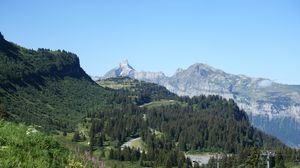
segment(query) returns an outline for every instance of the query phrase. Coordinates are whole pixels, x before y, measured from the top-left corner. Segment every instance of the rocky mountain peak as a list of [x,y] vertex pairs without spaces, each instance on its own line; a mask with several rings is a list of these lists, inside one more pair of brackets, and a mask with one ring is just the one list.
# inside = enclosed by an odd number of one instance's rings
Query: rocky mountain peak
[[200,70],[211,71],[216,71],[218,70],[206,64],[202,63],[197,63],[191,66]]
[[129,65],[127,58],[126,60],[123,60],[119,65],[118,72],[119,70],[119,75],[122,76],[129,76],[131,72],[135,70],[134,69],[133,67]]
[[115,77],[129,77],[134,79],[143,80],[149,82],[155,83],[159,83],[159,81],[163,81],[166,77],[163,72],[155,72],[141,71],[137,71],[129,64],[128,60],[123,60],[119,65],[119,67],[113,69],[108,72],[104,75],[102,79],[105,79]]
[[126,68],[130,69],[134,70],[134,69],[131,65],[130,67],[129,63],[127,59],[125,61],[124,59],[121,63],[120,61],[119,67],[122,68],[128,69]]
[[218,69],[216,69],[206,64],[201,63],[197,63],[192,65],[185,70],[181,70],[181,72],[179,73],[175,73],[174,77],[175,76],[180,76],[185,75],[183,76],[190,75],[191,75],[195,77],[206,78],[213,76],[222,76],[226,74],[225,72]]

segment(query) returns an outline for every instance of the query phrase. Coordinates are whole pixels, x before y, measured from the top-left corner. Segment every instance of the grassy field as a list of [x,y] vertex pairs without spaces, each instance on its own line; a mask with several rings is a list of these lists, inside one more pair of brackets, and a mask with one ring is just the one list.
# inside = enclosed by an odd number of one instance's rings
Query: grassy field
[[135,86],[134,83],[133,84],[130,80],[122,82],[123,83],[118,83],[114,81],[102,80],[97,82],[100,86],[113,89],[122,89],[126,88],[124,89],[129,89]]
[[142,150],[143,151],[147,151],[147,147],[145,143],[144,143],[142,139],[138,139],[134,141],[132,141],[132,147],[138,149]]
[[184,106],[185,104],[181,102],[175,100],[171,100],[161,99],[163,100],[155,101],[139,106],[141,107],[154,108],[154,107],[165,106],[171,105],[180,104]]

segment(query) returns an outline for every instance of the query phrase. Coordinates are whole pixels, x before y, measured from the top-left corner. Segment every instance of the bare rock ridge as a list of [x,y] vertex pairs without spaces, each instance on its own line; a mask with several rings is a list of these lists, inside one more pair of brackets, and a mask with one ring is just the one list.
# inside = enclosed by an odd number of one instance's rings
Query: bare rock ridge
[[111,70],[105,74],[103,78],[117,77],[124,76],[130,77],[135,79],[159,84],[166,87],[169,90],[179,95],[192,96],[203,95],[219,95],[223,97],[233,99],[240,107],[246,111],[253,125],[258,128],[268,133],[277,137],[285,143],[291,146],[298,147],[300,146],[300,85],[286,85],[278,83],[268,79],[260,78],[253,78],[242,75],[237,75],[229,74],[221,70],[212,67],[208,65],[199,63],[192,65],[186,69],[178,69],[174,75],[169,77],[165,76],[162,72],[153,72],[137,71],[129,65],[128,61],[124,60],[118,67]]
[[137,71],[131,66],[129,64],[127,60],[125,60],[121,62],[118,67],[115,68],[106,73],[103,77],[104,79],[108,78],[117,77],[130,77],[136,79],[154,83],[158,83],[165,79],[167,77],[161,72],[153,72]]

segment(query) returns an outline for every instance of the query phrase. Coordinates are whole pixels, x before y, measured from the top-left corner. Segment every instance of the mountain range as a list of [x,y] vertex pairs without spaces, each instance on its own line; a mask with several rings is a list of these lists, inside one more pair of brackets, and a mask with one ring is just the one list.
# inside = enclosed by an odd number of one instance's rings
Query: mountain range
[[117,67],[107,72],[101,79],[105,79],[115,77],[129,77],[135,79],[158,84],[166,87],[168,90],[181,96],[189,96],[191,97],[201,95],[219,95],[227,99],[233,99],[238,105],[242,109],[248,114],[250,120],[253,125],[269,134],[274,135],[287,144],[294,147],[300,147],[300,85],[288,85],[277,83],[269,79],[261,78],[254,78],[243,75],[238,75],[230,74],[205,64],[199,63],[192,65],[186,69],[178,69],[174,75],[168,76],[161,72],[155,72],[137,71],[125,60]]

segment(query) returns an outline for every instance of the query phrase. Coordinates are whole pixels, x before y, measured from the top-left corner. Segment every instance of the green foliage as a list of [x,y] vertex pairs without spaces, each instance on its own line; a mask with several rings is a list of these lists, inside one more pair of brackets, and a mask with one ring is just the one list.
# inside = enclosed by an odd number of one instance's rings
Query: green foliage
[[141,155],[140,151],[136,149],[132,149],[128,147],[124,147],[121,151],[120,147],[119,149],[111,149],[109,153],[109,158],[111,159],[123,161],[139,161],[139,160],[141,156]]
[[276,153],[275,162],[275,168],[286,168],[284,159],[282,154],[281,151],[279,151]]
[[[155,101],[158,101],[162,99],[168,99],[166,100],[175,99],[177,96],[173,93],[169,92],[165,87],[152,83],[148,83],[143,81],[140,81],[126,77],[119,77],[117,78],[111,78],[103,80],[97,81],[97,83],[101,86],[108,88],[117,89],[120,94],[128,97],[132,99],[128,100],[131,102],[137,103],[135,104],[140,105]],[[119,97],[120,100],[126,98],[124,97]]]
[[187,98],[178,98],[178,101],[185,103],[187,106],[182,106],[178,104],[166,106],[162,106],[155,108],[150,108],[146,109],[147,122],[149,126],[162,132],[168,137],[178,142],[181,150],[191,150],[218,149],[221,151],[232,153],[238,153],[242,148],[256,146],[261,147],[284,146],[276,139],[268,136],[257,130],[250,125],[246,113],[238,108],[237,106],[232,100],[228,101],[218,96],[199,96],[201,97]]
[[4,107],[1,103],[0,106],[0,120],[2,118],[6,118],[7,117],[7,113],[5,112]]
[[72,141],[77,142],[79,142],[81,139],[80,135],[78,131],[75,131],[75,132],[73,136]]
[[42,133],[38,132],[32,127],[28,127],[23,125],[19,125],[7,122],[0,120],[0,163],[1,167],[63,167],[67,165],[68,161],[69,152],[65,149],[59,145],[59,143],[54,140],[50,137],[46,136]]
[[[285,147],[279,141],[262,133],[251,126],[247,116],[232,100],[228,101],[217,96],[179,97],[158,85],[124,78],[108,79],[109,83],[118,85],[117,89],[104,88],[95,83],[80,67],[78,57],[74,54],[64,51],[52,51],[47,49],[29,50],[6,41],[0,38],[0,104],[5,108],[0,108],[0,115],[10,120],[30,124],[38,125],[40,129],[48,131],[60,130],[66,133],[73,132],[78,124],[83,121],[90,127],[89,140],[90,144],[89,149],[91,154],[94,150],[103,148],[107,143],[112,149],[108,156],[115,160],[139,162],[141,166],[156,167],[160,166],[173,167],[191,167],[191,161],[185,157],[182,151],[191,150],[213,150],[234,153],[242,153],[244,148],[251,147]],[[22,164],[26,167],[37,167],[45,162],[49,165],[43,167],[60,167],[68,162],[67,158],[68,152],[59,146],[58,143],[39,133],[32,133],[21,136],[21,132],[9,135],[7,125],[0,123],[7,129],[2,129],[4,134],[0,134],[1,158],[6,158],[2,164],[12,164],[15,168]],[[147,153],[141,152],[136,149],[125,148],[124,151],[120,149],[121,144],[132,138],[141,137],[147,148]],[[74,133],[73,142],[85,141],[86,135],[79,131]],[[231,162],[231,157],[225,156],[223,166],[233,165],[238,162]],[[80,165],[73,159],[69,159],[69,166]],[[41,158],[35,166],[35,162],[30,162],[38,154]],[[152,106],[142,106],[153,101],[159,102]],[[161,132],[160,136],[156,136],[153,130]],[[127,87],[118,87],[125,83]],[[27,127],[22,126],[23,133]],[[33,149],[29,149],[33,143]],[[19,154],[13,155],[16,151]]]
[[112,102],[113,96],[112,92],[105,90],[90,79],[90,78],[80,67],[78,57],[74,54],[64,51],[53,51],[46,49],[40,49],[36,51],[23,48],[1,39],[0,44],[0,104],[4,106],[5,114],[1,109],[0,116],[6,115],[9,120],[42,126],[41,129],[49,131],[57,129],[69,131],[72,131],[75,127],[87,113],[93,113],[109,102]]
[[[110,152],[110,158],[123,161],[125,156],[114,156],[118,153],[122,153],[119,147],[123,143],[132,138],[140,136],[147,147],[147,154],[141,154],[141,159],[140,164],[143,166],[167,166],[165,167],[190,165],[188,160],[174,160],[183,153],[178,150],[184,151],[188,150],[205,151],[221,151],[233,153],[238,153],[249,147],[266,147],[271,148],[272,146],[283,147],[284,145],[274,138],[266,135],[252,127],[245,112],[239,109],[235,103],[231,100],[228,101],[217,96],[203,96],[191,98],[185,97],[173,97],[174,103],[162,103],[154,106],[148,105],[141,105],[135,101],[140,98],[139,93],[144,92],[143,89],[148,88],[142,84],[138,86],[141,92],[136,92],[137,89],[131,85],[130,89],[119,89],[115,90],[114,99],[120,105],[109,108],[103,108],[97,113],[92,114],[87,116],[92,118],[91,123],[90,137],[96,141],[100,135],[104,135],[111,141],[117,141],[116,149]],[[233,157],[225,155],[224,160],[222,163],[223,167],[230,165],[237,165],[238,161]],[[119,78],[115,79],[108,79],[111,81],[117,80],[120,84],[123,79],[128,83],[129,78]],[[158,130],[162,135],[158,137],[153,130]],[[91,143],[95,148],[101,148],[101,146]],[[245,158],[249,157],[247,152]],[[246,158],[240,161],[245,162]],[[137,99],[131,99],[135,96]],[[142,103],[148,103],[147,101]]]
[[257,168],[259,164],[260,160],[260,150],[258,148],[254,147],[252,149],[251,147],[250,154],[247,158],[246,163],[250,168]]

